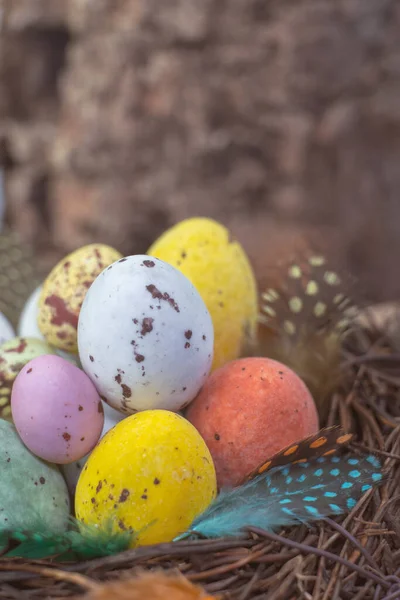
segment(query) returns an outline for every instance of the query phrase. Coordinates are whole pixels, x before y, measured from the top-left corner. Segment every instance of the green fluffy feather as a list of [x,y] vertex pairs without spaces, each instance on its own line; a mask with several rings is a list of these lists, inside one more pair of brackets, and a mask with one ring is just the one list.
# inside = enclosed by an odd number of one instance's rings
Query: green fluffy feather
[[126,550],[129,546],[135,534],[129,531],[114,533],[111,522],[101,528],[94,526],[88,526],[71,519],[69,529],[62,533],[56,533],[49,530],[45,524],[41,524],[33,531],[17,530],[3,530],[0,534],[0,547],[7,548],[12,544],[13,548],[4,554],[5,557],[19,557],[29,559],[42,559],[57,556],[57,560],[64,560],[89,559],[113,555]]

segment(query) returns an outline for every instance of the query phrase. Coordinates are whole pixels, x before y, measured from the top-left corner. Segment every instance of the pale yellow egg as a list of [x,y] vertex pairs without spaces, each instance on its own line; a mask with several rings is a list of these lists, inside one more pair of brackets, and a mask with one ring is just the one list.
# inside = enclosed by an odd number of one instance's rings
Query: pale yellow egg
[[148,254],[165,261],[177,268],[192,282],[202,297],[212,317],[214,328],[214,353],[213,370],[242,355],[246,348],[252,346],[255,340],[258,309],[257,287],[253,270],[241,245],[231,237],[230,232],[222,225],[213,220],[205,218],[192,218],[181,222],[164,233],[148,250]]

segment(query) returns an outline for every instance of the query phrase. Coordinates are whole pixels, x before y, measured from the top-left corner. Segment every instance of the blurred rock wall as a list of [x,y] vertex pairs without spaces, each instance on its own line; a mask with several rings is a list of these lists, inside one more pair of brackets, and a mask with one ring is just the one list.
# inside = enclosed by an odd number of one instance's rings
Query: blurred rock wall
[[209,215],[231,227],[250,253],[262,281],[266,267],[306,237],[321,239],[330,255],[357,274],[370,300],[400,297],[397,257],[400,253],[400,7],[398,0],[85,0],[14,0],[4,3],[0,55],[0,150],[7,172],[9,219],[27,239],[34,240],[42,266],[47,269],[57,258],[79,245],[99,240],[116,246],[124,252],[144,252],[155,237],[176,221],[192,215]]

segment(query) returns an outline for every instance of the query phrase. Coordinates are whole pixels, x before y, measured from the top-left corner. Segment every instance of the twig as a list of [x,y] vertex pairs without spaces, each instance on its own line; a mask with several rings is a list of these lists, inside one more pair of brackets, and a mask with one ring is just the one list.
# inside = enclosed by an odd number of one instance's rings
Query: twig
[[356,571],[366,579],[372,579],[377,583],[388,589],[389,584],[381,577],[343,558],[319,548],[308,546],[283,537],[256,527],[249,527],[248,529],[259,535],[259,536],[278,541],[291,547],[296,548],[303,552],[314,554],[318,556],[322,556],[329,560],[332,560],[341,564],[352,570]]

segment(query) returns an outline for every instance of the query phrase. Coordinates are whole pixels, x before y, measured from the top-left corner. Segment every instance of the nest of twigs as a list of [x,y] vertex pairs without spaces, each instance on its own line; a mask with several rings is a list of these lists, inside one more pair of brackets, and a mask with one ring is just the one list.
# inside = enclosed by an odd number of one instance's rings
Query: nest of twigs
[[[372,449],[384,459],[389,476],[384,486],[373,493],[367,493],[347,516],[318,523],[310,527],[300,526],[284,530],[277,535],[254,529],[249,531],[247,539],[203,540],[182,542],[137,548],[111,557],[78,563],[60,564],[55,561],[0,560],[0,597],[10,599],[77,597],[87,592],[91,598],[139,598],[127,590],[127,581],[141,571],[161,569],[181,573],[191,582],[199,584],[208,595],[239,600],[274,599],[296,599],[393,600],[400,597],[400,427],[400,357],[397,330],[384,322],[377,325],[369,321],[347,339],[343,350],[342,381],[331,397],[329,413],[325,425],[341,424],[345,430],[355,432],[354,450]],[[107,587],[111,582],[122,582],[120,587]],[[157,597],[142,593],[142,599]],[[171,594],[164,597],[176,598]]]

